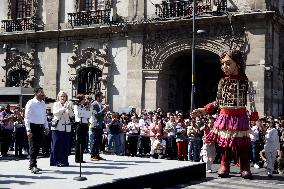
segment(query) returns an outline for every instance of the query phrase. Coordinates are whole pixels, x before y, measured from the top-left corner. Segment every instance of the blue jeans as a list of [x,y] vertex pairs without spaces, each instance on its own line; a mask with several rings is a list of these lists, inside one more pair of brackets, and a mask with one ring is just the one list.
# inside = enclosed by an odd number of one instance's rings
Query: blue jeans
[[198,138],[194,138],[194,139],[188,142],[188,160],[193,160],[194,162],[198,162],[200,159],[201,144],[201,140]]
[[125,151],[126,139],[126,134],[125,133],[121,133],[119,134],[120,140],[120,152],[119,153],[123,155],[125,155]]
[[116,155],[119,155],[120,153],[120,135],[118,134],[110,134],[109,132],[108,137],[108,149],[109,151],[113,151]]
[[254,164],[258,163],[259,158],[258,155],[258,143],[256,142],[252,142],[252,147],[251,145],[252,151],[252,161]]

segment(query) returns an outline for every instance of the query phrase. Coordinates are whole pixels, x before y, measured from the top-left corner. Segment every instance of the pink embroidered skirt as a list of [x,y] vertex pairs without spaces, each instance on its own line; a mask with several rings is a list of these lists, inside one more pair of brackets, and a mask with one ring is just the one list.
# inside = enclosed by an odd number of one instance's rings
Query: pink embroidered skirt
[[208,134],[205,138],[206,142],[214,142],[219,145],[217,146],[224,147],[234,147],[247,146],[251,145],[251,141],[249,135],[249,119],[247,115],[246,111],[240,112],[241,111],[235,112],[225,111],[221,111],[216,120],[213,128]]

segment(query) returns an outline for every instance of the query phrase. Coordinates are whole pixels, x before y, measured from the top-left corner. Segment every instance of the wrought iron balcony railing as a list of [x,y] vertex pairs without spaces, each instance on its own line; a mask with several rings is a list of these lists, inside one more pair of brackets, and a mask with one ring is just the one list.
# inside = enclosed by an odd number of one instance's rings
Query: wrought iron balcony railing
[[112,21],[110,19],[111,9],[107,9],[105,10],[97,10],[83,11],[75,13],[68,13],[68,22],[72,27],[85,26],[83,25],[88,26],[98,24],[108,24]]
[[24,31],[30,30],[35,31],[39,30],[38,29],[38,26],[36,17],[29,17],[27,18],[22,18],[6,20],[2,20],[2,25],[1,27],[4,31],[5,32]]
[[[193,0],[178,0],[174,1],[164,1],[160,4],[155,4],[156,10],[156,12],[155,12],[157,16],[163,19],[169,19],[179,17],[191,17],[193,13]],[[219,14],[226,11],[227,9],[227,0],[195,0],[197,1],[196,6],[196,15],[213,14]]]

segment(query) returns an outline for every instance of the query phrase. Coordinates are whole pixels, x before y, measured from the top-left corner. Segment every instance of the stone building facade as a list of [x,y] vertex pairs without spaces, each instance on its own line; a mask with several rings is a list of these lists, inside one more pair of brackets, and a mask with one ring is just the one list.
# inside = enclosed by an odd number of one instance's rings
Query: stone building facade
[[[93,94],[98,91],[103,92],[112,110],[117,111],[121,108],[130,106],[134,107],[139,111],[145,109],[153,109],[160,107],[167,111],[173,111],[177,109],[188,110],[190,106],[192,50],[193,0],[188,0],[41,0],[1,0],[0,19],[2,23],[0,37],[0,75],[0,88],[15,87],[33,88],[39,86],[43,87],[47,96],[52,99],[56,99],[56,94],[61,90],[66,91],[71,98],[78,93]],[[226,49],[237,48],[244,52],[246,61],[246,72],[251,82],[250,100],[249,109],[264,114],[278,115],[283,113],[283,100],[284,28],[283,10],[284,0],[197,0],[196,30],[205,31],[196,35],[195,44],[196,85],[195,94],[195,106],[202,106],[215,98],[216,92],[216,85],[221,76],[218,55]]]

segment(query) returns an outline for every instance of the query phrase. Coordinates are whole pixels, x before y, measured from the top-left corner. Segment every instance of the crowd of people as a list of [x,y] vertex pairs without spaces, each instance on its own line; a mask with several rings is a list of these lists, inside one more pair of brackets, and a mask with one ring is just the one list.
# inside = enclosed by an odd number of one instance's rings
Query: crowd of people
[[[50,157],[50,166],[68,166],[68,155],[75,151],[76,156],[75,158],[76,162],[84,162],[82,153],[90,153],[91,161],[103,160],[100,155],[101,153],[117,155],[135,156],[151,158],[159,158],[183,161],[206,162],[207,171],[211,173],[211,166],[213,163],[220,163],[220,158],[218,146],[213,143],[208,143],[203,139],[213,127],[215,119],[214,115],[203,116],[192,119],[189,113],[183,113],[182,111],[170,112],[164,112],[159,108],[153,111],[144,111],[138,114],[134,111],[120,114],[116,112],[110,112],[106,105],[101,112],[97,109],[95,114],[101,113],[101,119],[94,119],[91,114],[91,105],[97,104],[101,99],[101,95],[93,102],[86,103],[84,95],[78,96],[79,102],[75,105],[71,106],[66,93],[60,92],[52,110],[48,108],[46,112],[48,126],[51,132],[43,137],[41,143],[41,154],[46,157]],[[267,116],[254,121],[250,121],[251,155],[251,165],[258,168],[265,166],[270,169],[276,165],[278,173],[283,174],[283,163],[284,141],[284,117],[275,118]],[[2,105],[0,110],[1,130],[1,157],[3,158],[9,155],[8,150],[12,151],[14,156],[18,158],[26,158],[29,153],[29,145],[27,131],[24,122],[24,109],[17,107],[11,111],[9,104],[5,107]],[[276,164],[270,165],[266,164],[269,152],[275,154],[269,162],[276,162]],[[276,139],[280,144],[279,152],[275,145],[272,139]],[[276,135],[267,136],[272,130],[275,130]],[[236,160],[232,159],[232,163],[239,164]],[[85,113],[80,112],[80,108],[84,109]]]

